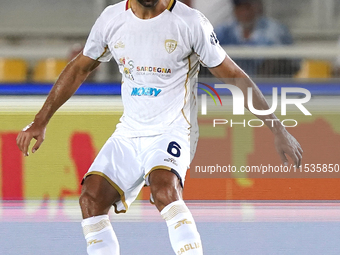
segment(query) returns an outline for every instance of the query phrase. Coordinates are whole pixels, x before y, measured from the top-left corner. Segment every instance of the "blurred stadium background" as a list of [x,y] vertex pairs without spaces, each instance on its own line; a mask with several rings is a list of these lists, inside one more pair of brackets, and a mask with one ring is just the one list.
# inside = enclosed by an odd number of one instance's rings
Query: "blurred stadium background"
[[[17,133],[32,120],[42,105],[51,86],[67,63],[81,49],[96,18],[106,5],[120,1],[98,0],[25,0],[0,0],[0,208],[0,254],[86,254],[86,249],[80,226],[81,217],[77,202],[80,189],[80,181],[98,151],[113,131],[122,112],[120,96],[120,76],[115,63],[101,65],[71,100],[64,105],[48,125],[47,138],[42,147],[34,156],[24,158],[16,147],[15,140]],[[207,179],[190,178],[189,171],[184,196],[197,220],[207,254],[340,254],[340,245],[338,240],[340,226],[340,178],[297,178],[253,179],[249,178]],[[295,108],[284,119],[297,119],[300,125],[290,130],[300,141],[304,149],[304,163],[339,164],[340,144],[340,0],[264,0],[265,13],[288,26],[294,38],[294,44],[287,46],[259,47],[224,47],[232,58],[246,61],[262,61],[262,68],[253,73],[252,77],[270,100],[272,87],[304,87],[312,92],[312,100],[305,106],[313,113],[311,117],[302,116]],[[226,126],[212,132],[207,120],[200,115],[201,136],[196,159],[205,158],[208,152],[211,159],[223,149],[227,160],[234,165],[281,164],[273,149],[271,137],[267,129],[237,129]],[[122,247],[122,254],[172,254],[166,228],[155,208],[148,204],[149,190],[144,188],[138,200],[126,215],[111,217]],[[229,0],[190,0],[191,5],[200,10],[216,25],[232,16],[232,6]],[[200,79],[209,79],[210,73],[202,67]],[[223,102],[232,101],[228,95],[223,95]]]

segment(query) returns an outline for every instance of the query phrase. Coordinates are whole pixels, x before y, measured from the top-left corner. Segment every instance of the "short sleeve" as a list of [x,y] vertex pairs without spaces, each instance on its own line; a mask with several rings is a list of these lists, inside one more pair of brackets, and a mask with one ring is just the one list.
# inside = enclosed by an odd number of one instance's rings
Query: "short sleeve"
[[204,66],[209,67],[215,67],[222,63],[226,56],[226,53],[220,45],[216,35],[211,24],[207,18],[203,14],[196,10],[197,15],[197,19],[194,20],[194,27],[192,33],[193,50],[199,55],[200,61]]
[[106,19],[106,15],[105,9],[103,12],[98,18],[92,28],[87,40],[83,51],[83,55],[87,56],[93,59],[97,60],[101,62],[109,62],[112,57],[112,56],[105,39],[105,30],[107,23],[109,20]]

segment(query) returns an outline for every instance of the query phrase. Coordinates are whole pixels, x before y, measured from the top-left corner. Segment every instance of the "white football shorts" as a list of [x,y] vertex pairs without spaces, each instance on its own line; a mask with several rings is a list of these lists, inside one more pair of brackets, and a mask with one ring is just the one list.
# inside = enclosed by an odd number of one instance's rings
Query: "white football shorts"
[[184,184],[186,172],[190,164],[190,144],[188,135],[166,133],[160,135],[140,137],[134,137],[132,138],[114,134],[109,138],[100,151],[84,178],[93,174],[99,175],[103,177],[120,193],[121,200],[114,204],[116,213],[125,213],[131,204],[137,197],[140,191],[145,184],[149,186],[148,177],[151,172],[158,169],[163,169],[171,171],[176,174],[180,181],[183,187]]

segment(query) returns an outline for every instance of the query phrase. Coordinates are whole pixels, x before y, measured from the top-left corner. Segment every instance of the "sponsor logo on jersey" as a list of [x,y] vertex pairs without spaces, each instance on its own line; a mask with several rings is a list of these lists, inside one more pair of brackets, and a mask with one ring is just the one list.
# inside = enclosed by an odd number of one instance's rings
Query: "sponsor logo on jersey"
[[215,45],[219,43],[219,42],[215,33],[213,31],[210,36],[210,41],[212,45]]
[[133,88],[132,91],[131,96],[152,96],[156,97],[160,94],[162,90],[160,89],[148,87],[143,87],[139,88]]
[[129,79],[134,80],[133,72],[134,68],[134,61],[132,60],[127,59],[124,57],[123,57],[119,59],[119,65],[123,67],[123,73],[125,77]]
[[169,159],[164,159],[165,163],[166,162],[172,163],[177,166],[178,165],[175,159],[173,158],[167,158]]
[[139,66],[138,65],[136,69],[138,73],[139,72],[143,72],[156,73],[160,73],[171,74],[171,69],[167,68],[155,67]]
[[177,47],[177,41],[168,39],[168,40],[165,41],[165,47],[166,51],[170,54],[175,51],[175,50]]

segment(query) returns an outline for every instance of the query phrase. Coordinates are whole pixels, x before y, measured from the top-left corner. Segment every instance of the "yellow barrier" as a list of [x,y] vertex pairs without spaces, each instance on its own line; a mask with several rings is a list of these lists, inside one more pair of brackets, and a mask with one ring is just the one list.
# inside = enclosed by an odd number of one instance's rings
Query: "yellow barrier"
[[331,63],[329,61],[315,60],[304,60],[301,65],[301,68],[299,72],[296,76],[296,78],[329,78],[331,77],[332,67]]
[[0,82],[16,82],[14,83],[21,82],[25,82],[27,78],[27,63],[22,59],[10,59],[0,58]]
[[67,64],[67,60],[62,59],[48,58],[49,59],[40,60],[36,65],[34,69],[33,81],[38,82],[54,82],[58,77]]
[[[53,117],[48,127],[45,141],[39,150],[33,155],[24,158],[16,147],[15,137],[18,132],[33,119],[34,114],[10,112],[0,112],[0,196],[4,199],[65,199],[78,197],[80,190],[80,181],[90,165],[96,154],[114,130],[120,116],[118,113],[102,112],[93,113],[89,112],[75,113],[60,112]],[[188,199],[256,199],[271,199],[275,200],[288,199],[340,199],[340,178],[334,179],[251,179],[245,174],[242,179],[205,179],[186,178],[184,197]],[[234,166],[249,165],[255,165],[265,163],[280,164],[280,160],[273,147],[273,138],[269,131],[266,127],[256,128],[250,128],[223,126],[213,129],[209,119],[200,117],[201,122],[200,129],[201,134],[197,152],[194,162],[216,164],[216,155],[223,155]],[[305,150],[303,163],[339,163],[340,145],[340,121],[337,114],[327,113],[316,113],[311,116],[290,116],[298,121],[298,126],[288,130],[299,140]],[[140,197],[148,200],[147,188]]]

